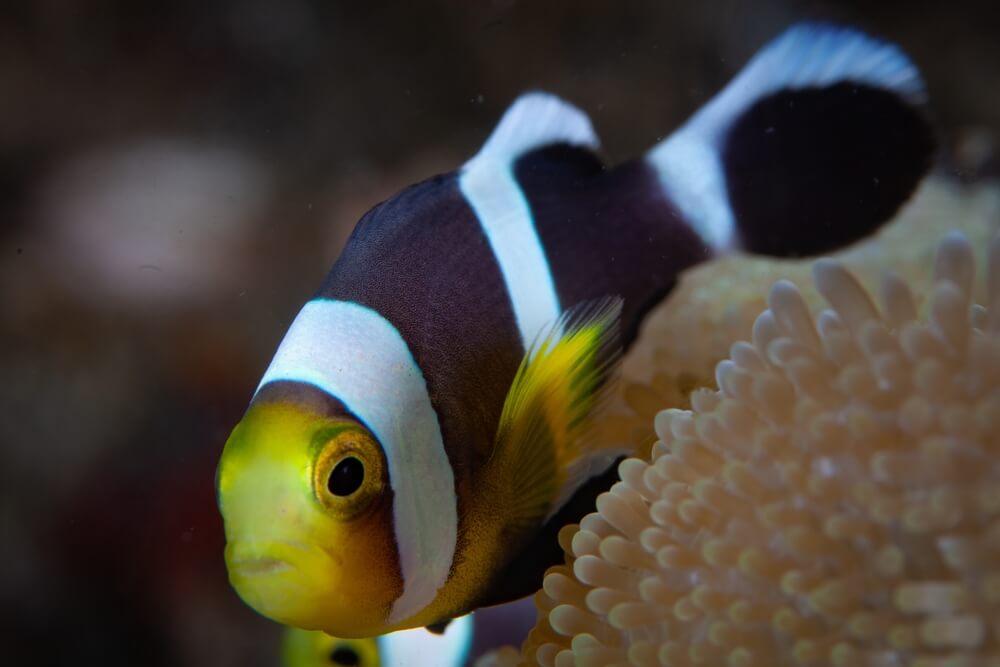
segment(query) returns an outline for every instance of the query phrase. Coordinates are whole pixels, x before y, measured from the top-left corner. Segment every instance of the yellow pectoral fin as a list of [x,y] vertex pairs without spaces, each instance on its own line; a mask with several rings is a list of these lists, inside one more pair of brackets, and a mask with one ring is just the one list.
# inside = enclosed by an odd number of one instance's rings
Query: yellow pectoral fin
[[512,494],[510,519],[515,525],[538,526],[567,498],[586,472],[588,461],[601,454],[599,446],[588,435],[591,418],[608,393],[612,377],[621,353],[617,332],[622,300],[615,298],[581,304],[565,312],[549,331],[543,332],[524,358],[507,395],[498,430],[491,464],[496,465],[500,477]]

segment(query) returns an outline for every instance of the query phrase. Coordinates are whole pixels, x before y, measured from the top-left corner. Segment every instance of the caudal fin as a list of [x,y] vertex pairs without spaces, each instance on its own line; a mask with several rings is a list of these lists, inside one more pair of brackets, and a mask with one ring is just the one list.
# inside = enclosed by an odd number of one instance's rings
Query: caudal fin
[[850,29],[821,24],[795,25],[760,51],[732,82],[677,131],[646,154],[670,199],[706,240],[719,251],[738,250],[777,256],[813,255],[834,249],[866,236],[891,217],[908,198],[929,168],[934,150],[933,136],[923,108],[926,96],[919,71],[899,48]]

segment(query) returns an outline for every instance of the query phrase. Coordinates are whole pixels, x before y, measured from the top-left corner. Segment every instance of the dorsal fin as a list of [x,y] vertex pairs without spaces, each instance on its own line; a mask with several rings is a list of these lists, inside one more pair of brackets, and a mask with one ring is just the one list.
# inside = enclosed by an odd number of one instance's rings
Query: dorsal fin
[[520,156],[539,148],[555,144],[567,144],[597,150],[601,145],[586,114],[552,94],[537,91],[523,94],[509,107],[490,136],[477,154],[465,164],[463,171],[474,170],[484,163],[511,165]]
[[849,28],[819,23],[803,23],[790,28],[756,54],[738,75],[696,114],[646,155],[657,172],[666,193],[708,243],[718,251],[740,249],[780,256],[824,252],[864,236],[886,220],[909,195],[926,170],[934,147],[929,128],[919,111],[927,96],[918,69],[898,47]]

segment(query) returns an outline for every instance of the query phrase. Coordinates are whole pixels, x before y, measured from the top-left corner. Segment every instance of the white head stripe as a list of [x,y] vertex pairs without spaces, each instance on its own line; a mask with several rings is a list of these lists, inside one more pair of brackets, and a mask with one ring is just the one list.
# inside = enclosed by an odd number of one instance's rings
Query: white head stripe
[[553,278],[527,201],[513,174],[513,161],[534,148],[560,143],[596,148],[598,141],[585,114],[554,96],[542,93],[530,93],[520,97],[508,110],[479,153],[464,165],[459,180],[460,189],[477,216],[497,260],[511,299],[523,346],[527,349],[543,326],[552,323],[559,317],[560,307]]
[[363,420],[384,449],[394,496],[393,507],[396,539],[402,571],[403,593],[395,602],[388,622],[397,622],[412,616],[432,601],[447,578],[454,557],[457,535],[457,505],[453,472],[445,450],[437,415],[430,401],[423,375],[398,330],[377,312],[356,303],[318,299],[306,303],[287,332],[258,388],[271,381],[288,380],[311,384],[342,401],[349,410]]

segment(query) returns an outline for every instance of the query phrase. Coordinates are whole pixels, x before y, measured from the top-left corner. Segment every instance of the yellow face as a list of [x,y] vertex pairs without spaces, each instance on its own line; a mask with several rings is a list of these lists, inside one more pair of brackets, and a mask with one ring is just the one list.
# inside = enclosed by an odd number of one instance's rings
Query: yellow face
[[374,437],[357,422],[330,418],[289,402],[254,403],[228,439],[218,469],[218,494],[227,540],[225,555],[231,583],[245,602],[260,613],[280,623],[349,638],[372,636],[382,631],[393,602],[403,589],[393,532],[392,499],[383,452]]

